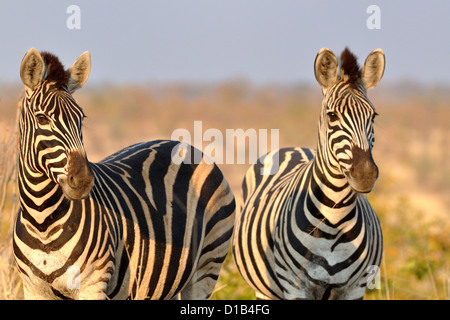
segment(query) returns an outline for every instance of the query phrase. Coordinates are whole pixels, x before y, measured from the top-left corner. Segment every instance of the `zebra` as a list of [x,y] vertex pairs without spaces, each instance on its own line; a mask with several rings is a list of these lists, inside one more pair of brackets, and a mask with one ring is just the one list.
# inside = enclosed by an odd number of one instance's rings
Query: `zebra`
[[[235,199],[228,183],[217,166],[203,157],[198,161],[190,161],[202,152],[186,144],[181,149],[179,141],[159,140],[134,144],[109,156],[98,163],[89,163],[83,143],[82,124],[85,114],[72,95],[85,84],[90,72],[91,64],[90,52],[85,52],[66,70],[55,55],[32,48],[25,54],[20,67],[20,75],[25,88],[19,118],[19,147],[18,182],[20,206],[13,233],[13,251],[17,268],[22,279],[25,299],[208,299],[212,294],[223,262],[230,248],[234,223]],[[175,154],[184,161],[171,161]]]
[[381,262],[383,246],[382,233],[379,220],[364,194],[371,191],[378,176],[378,169],[372,157],[374,138],[373,122],[377,114],[374,107],[367,97],[366,90],[375,87],[383,76],[385,63],[384,52],[378,48],[368,56],[362,69],[358,65],[356,57],[347,47],[342,53],[340,63],[331,50],[324,48],[318,52],[314,64],[315,76],[322,89],[323,99],[319,122],[317,150],[293,147],[272,151],[260,158],[247,172],[242,184],[243,203],[240,212],[236,215],[235,232],[232,247],[234,259],[241,275],[255,291],[257,299],[362,299],[365,293],[366,284],[372,285]]

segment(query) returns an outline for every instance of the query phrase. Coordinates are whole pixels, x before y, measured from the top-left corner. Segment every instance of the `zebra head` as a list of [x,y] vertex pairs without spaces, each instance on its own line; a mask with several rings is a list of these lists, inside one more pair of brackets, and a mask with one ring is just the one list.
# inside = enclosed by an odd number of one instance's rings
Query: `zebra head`
[[89,52],[83,53],[67,71],[54,55],[45,52],[39,53],[35,48],[31,48],[23,58],[20,69],[20,75],[25,88],[25,94],[22,102],[19,126],[20,138],[20,154],[25,166],[36,177],[42,177],[47,176],[61,187],[64,194],[70,200],[82,199],[88,196],[93,184],[93,175],[84,149],[82,135],[82,121],[85,116],[81,108],[77,104],[72,96],[73,92],[83,86],[89,75],[91,63]]
[[373,125],[374,119],[377,114],[374,107],[367,96],[366,90],[375,87],[383,76],[385,64],[384,52],[380,48],[372,52],[367,58],[362,69],[359,68],[356,57],[346,48],[341,55],[340,66],[336,57],[330,49],[324,48],[318,52],[315,62],[315,76],[323,91],[323,100],[319,126],[319,149],[331,173],[345,175],[350,186],[354,191],[365,193],[371,191],[378,176],[378,169],[372,157],[372,149],[374,142],[374,132]]

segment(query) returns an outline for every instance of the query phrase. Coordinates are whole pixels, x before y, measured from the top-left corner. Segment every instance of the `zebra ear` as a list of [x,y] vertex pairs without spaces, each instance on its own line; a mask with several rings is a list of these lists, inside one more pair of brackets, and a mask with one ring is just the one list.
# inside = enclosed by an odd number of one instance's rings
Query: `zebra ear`
[[384,53],[382,49],[377,49],[372,52],[367,58],[364,64],[362,71],[362,78],[364,82],[366,89],[369,89],[374,87],[378,84],[382,77],[384,73],[385,65],[385,57]]
[[44,69],[44,62],[39,52],[35,48],[31,48],[25,55],[21,63],[20,70],[20,76],[23,83],[28,89],[33,90],[40,84],[43,78]]
[[90,73],[91,64],[91,60],[90,53],[87,51],[78,57],[78,58],[68,70],[69,79],[68,84],[68,88],[69,92],[73,93],[75,91],[79,89],[84,85],[88,78]]
[[327,89],[336,83],[338,79],[338,61],[336,57],[332,51],[327,48],[322,48],[318,53],[315,60],[314,66],[315,76],[318,82],[322,87],[323,89]]

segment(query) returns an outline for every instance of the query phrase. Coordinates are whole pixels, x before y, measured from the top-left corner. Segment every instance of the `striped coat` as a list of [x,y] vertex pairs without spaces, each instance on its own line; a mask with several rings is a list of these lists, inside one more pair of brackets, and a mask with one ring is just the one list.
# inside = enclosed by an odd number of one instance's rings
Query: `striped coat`
[[371,190],[378,176],[378,169],[372,158],[371,150],[374,142],[373,121],[376,114],[375,109],[366,96],[366,89],[375,86],[381,78],[384,67],[384,56],[381,50],[374,51],[368,58],[362,70],[358,67],[355,57],[346,48],[341,57],[342,65],[338,77],[338,61],[332,52],[322,48],[315,61],[316,77],[323,90],[324,98],[320,115],[317,151],[304,148],[286,148],[270,152],[248,170],[242,185],[243,207],[237,217],[233,245],[233,255],[241,275],[256,292],[259,299],[359,299],[363,297],[367,286],[373,278],[371,273],[379,268],[383,251],[382,234],[378,219],[364,194]]
[[[62,299],[171,299],[177,297],[195,299],[209,298],[214,288],[222,264],[228,251],[233,229],[235,202],[230,187],[217,166],[204,159],[196,164],[193,156],[200,151],[193,148],[179,149],[179,142],[162,140],[136,144],[120,151],[97,163],[88,162],[82,142],[81,125],[84,114],[71,96],[72,92],[82,86],[87,77],[81,75],[90,69],[90,61],[86,55],[79,58],[67,72],[70,77],[61,79],[61,66],[54,56],[31,49],[22,61],[21,74],[26,90],[21,110],[19,127],[20,133],[19,176],[20,208],[13,235],[13,247],[16,263],[24,284],[25,298]],[[184,151],[185,161],[172,161],[174,153]]]

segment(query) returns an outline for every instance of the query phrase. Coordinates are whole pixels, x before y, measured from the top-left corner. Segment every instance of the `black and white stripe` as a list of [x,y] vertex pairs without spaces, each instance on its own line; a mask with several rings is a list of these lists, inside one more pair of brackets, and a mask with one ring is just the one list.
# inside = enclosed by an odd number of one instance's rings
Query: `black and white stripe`
[[[19,124],[20,136],[19,175],[20,209],[15,226],[13,241],[15,260],[23,281],[25,298],[114,299],[171,299],[177,297],[195,299],[209,298],[217,281],[222,264],[228,251],[233,229],[235,202],[229,185],[216,165],[204,160],[194,164],[194,153],[200,152],[192,147],[178,149],[179,142],[162,140],[136,144],[122,150],[97,163],[88,163],[81,132],[84,115],[70,93],[82,86],[88,77],[82,73],[90,71],[89,55],[83,54],[66,73],[68,78],[60,71],[62,67],[56,57],[30,49],[22,62],[21,75],[26,90],[21,108]],[[189,161],[178,163],[172,161],[173,152],[180,150]]]
[[[373,122],[376,112],[366,95],[366,89],[374,87],[381,78],[384,68],[384,55],[381,50],[376,50],[368,57],[362,71],[358,67],[355,57],[346,48],[341,57],[342,64],[339,71],[338,60],[330,50],[322,49],[317,56],[315,65],[316,77],[323,90],[324,98],[320,115],[317,151],[304,148],[286,148],[268,153],[249,169],[243,182],[243,207],[236,221],[233,251],[236,264],[242,276],[256,292],[258,298],[281,299],[362,299],[367,285],[371,280],[371,273],[380,266],[383,248],[382,233],[378,219],[367,199],[363,194],[371,190],[378,175],[378,169],[373,161],[371,152],[374,141]],[[276,172],[272,175],[264,175],[263,172]]]

